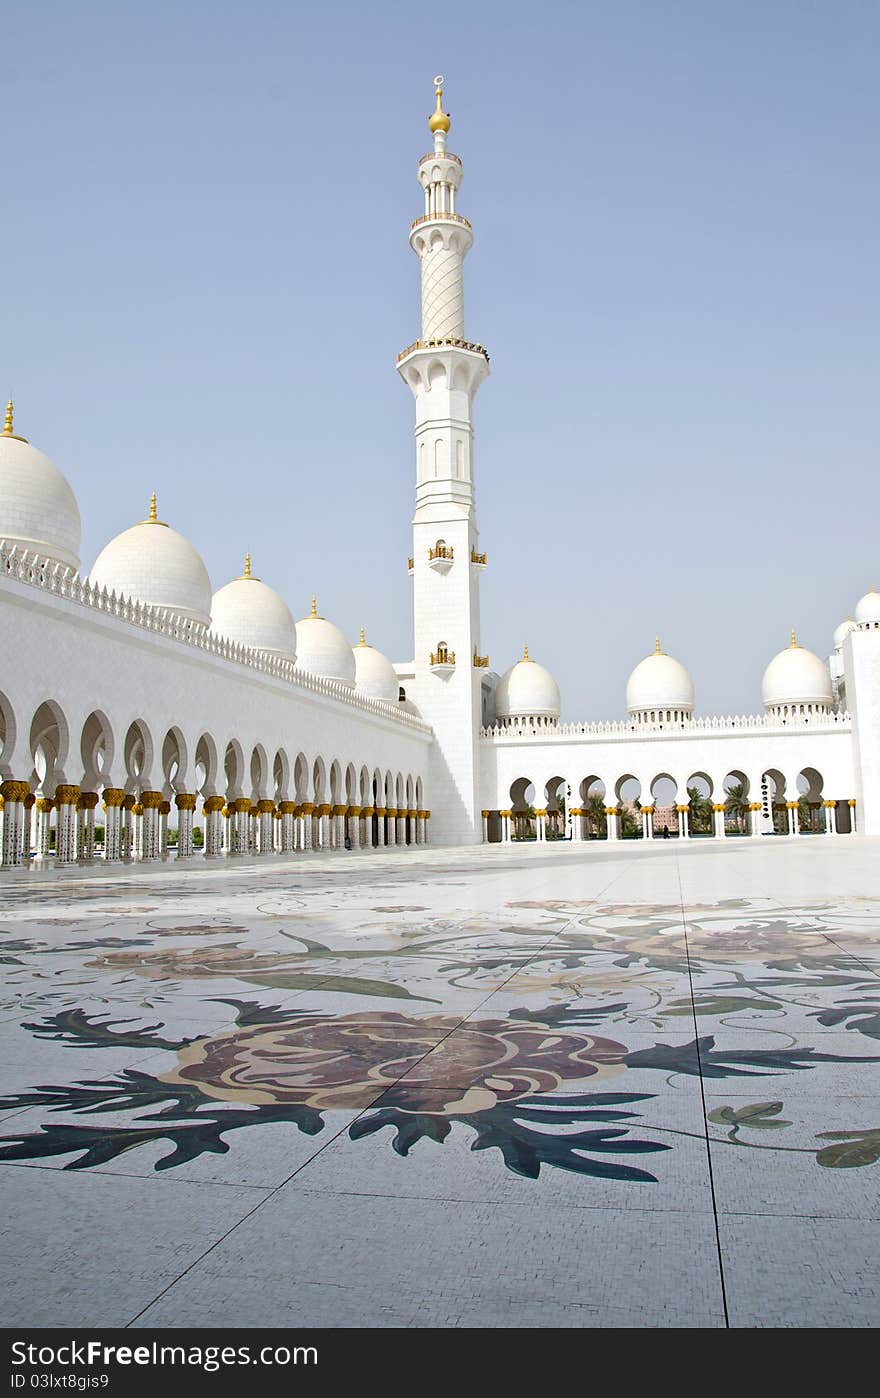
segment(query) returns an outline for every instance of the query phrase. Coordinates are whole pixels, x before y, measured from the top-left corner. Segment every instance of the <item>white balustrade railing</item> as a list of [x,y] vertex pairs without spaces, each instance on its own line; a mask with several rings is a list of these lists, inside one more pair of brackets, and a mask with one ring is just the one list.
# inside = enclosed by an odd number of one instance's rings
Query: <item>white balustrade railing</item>
[[784,722],[772,715],[747,715],[699,717],[662,727],[618,721],[579,723],[540,724],[520,726],[512,724],[481,728],[480,735],[483,739],[506,742],[533,738],[549,741],[584,737],[615,740],[628,739],[667,739],[702,733],[739,733],[751,731],[782,733],[822,730],[850,731],[851,719],[849,712],[788,716]]
[[7,577],[69,600],[76,604],[117,618],[124,622],[161,635],[286,682],[295,687],[317,693],[379,717],[385,718],[426,734],[431,733],[430,725],[391,702],[363,695],[336,680],[313,675],[297,667],[294,662],[228,640],[198,623],[185,620],[163,608],[151,606],[90,583],[60,563],[8,544],[0,538],[0,579]]

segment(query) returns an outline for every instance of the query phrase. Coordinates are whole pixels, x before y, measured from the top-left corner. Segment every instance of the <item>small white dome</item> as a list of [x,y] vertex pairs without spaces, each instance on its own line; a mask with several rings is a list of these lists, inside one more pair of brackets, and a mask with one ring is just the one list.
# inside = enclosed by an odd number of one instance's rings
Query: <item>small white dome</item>
[[773,710],[803,706],[810,706],[823,710],[831,707],[833,700],[830,674],[824,662],[812,652],[798,645],[793,631],[791,644],[772,659],[764,673],[762,683],[762,700],[766,709]]
[[503,674],[495,690],[495,704],[496,718],[503,720],[522,718],[541,718],[558,720],[561,707],[560,691],[556,681],[547,669],[530,658],[525,646],[524,657]]
[[880,625],[880,594],[872,588],[870,591],[862,597],[856,605],[854,619],[857,626],[867,625],[873,627]]
[[311,616],[296,621],[297,653],[297,668],[319,677],[335,679],[349,687],[354,687],[356,670],[353,651],[342,632],[333,624],[317,614],[316,602],[313,597]]
[[392,664],[388,658],[365,640],[364,630],[362,628],[359,644],[352,648],[355,664],[355,686],[358,691],[368,696],[397,704],[399,693],[399,680]]
[[13,434],[12,403],[6,410],[6,426],[0,437],[0,537],[9,544],[50,558],[75,571],[80,564],[81,522],[76,499],[66,479],[51,460],[24,439]]
[[90,574],[91,582],[125,597],[172,612],[181,618],[206,626],[210,623],[211,586],[209,577],[201,557],[186,538],[156,519],[155,494],[151,500],[150,518],[124,531],[108,543],[97,558]]
[[242,576],[231,581],[214,594],[211,604],[211,631],[236,643],[270,653],[291,661],[296,659],[296,628],[292,613],[279,594],[259,579],[252,576],[250,554],[245,559],[245,570]]
[[694,687],[690,675],[681,663],[661,650],[658,638],[653,653],[640,662],[630,674],[626,688],[626,705],[631,716],[643,715],[648,722],[651,711],[659,715],[657,722],[667,710],[675,714],[676,720],[691,715],[694,705]]
[[855,622],[849,617],[838,625],[834,632],[833,641],[833,650],[839,650],[842,646],[846,637],[849,633],[855,629]]

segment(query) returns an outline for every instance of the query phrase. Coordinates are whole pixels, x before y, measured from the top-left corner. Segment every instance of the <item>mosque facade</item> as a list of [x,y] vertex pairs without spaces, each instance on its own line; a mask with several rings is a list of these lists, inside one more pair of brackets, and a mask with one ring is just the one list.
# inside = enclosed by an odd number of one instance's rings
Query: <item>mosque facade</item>
[[74,867],[95,862],[308,854],[313,849],[362,851],[419,845],[674,838],[755,838],[764,835],[880,835],[880,593],[869,591],[835,632],[827,662],[798,644],[795,634],[764,670],[760,714],[699,717],[689,672],[657,642],[626,682],[626,717],[614,722],[562,723],[559,689],[551,673],[527,651],[501,675],[491,671],[480,628],[479,583],[487,565],[476,523],[473,402],[490,369],[487,351],[465,334],[463,266],[474,232],[458,205],[463,164],[446,146],[450,126],[437,79],[431,150],[417,164],[424,207],[408,237],[421,269],[421,335],[398,356],[397,369],[415,405],[415,510],[408,568],[413,590],[413,659],[394,664],[361,636],[354,646],[317,608],[297,621],[281,596],[259,579],[248,554],[241,575],[214,592],[197,549],[162,518],[154,495],[146,517],[109,542],[86,575],[80,572],[80,508],[62,471],[18,432],[10,403],[0,438],[0,612],[4,660],[0,680],[0,864],[5,869]]

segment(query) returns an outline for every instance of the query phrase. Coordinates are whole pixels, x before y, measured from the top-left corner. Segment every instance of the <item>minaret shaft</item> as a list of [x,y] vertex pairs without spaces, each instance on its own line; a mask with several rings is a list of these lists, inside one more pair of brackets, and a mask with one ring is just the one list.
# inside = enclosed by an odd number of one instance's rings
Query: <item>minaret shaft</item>
[[437,81],[437,109],[430,121],[435,149],[419,162],[419,181],[425,196],[425,213],[412,224],[409,240],[421,263],[422,337],[399,357],[398,369],[415,398],[416,494],[413,533],[414,637],[414,699],[437,737],[432,778],[432,831],[439,842],[481,840],[478,737],[482,716],[482,680],[486,670],[474,663],[480,656],[479,578],[482,566],[476,527],[472,406],[478,387],[488,373],[488,357],[483,347],[464,339],[463,260],[473,241],[471,225],[454,208],[462,174],[461,160],[445,151],[449,121],[442,109],[442,85]]

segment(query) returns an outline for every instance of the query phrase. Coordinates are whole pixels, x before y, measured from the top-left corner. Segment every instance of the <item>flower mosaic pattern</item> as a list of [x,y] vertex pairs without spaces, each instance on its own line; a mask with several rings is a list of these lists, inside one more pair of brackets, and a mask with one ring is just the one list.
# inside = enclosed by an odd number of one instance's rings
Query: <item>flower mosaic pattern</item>
[[[791,1077],[869,1072],[880,1059],[880,928],[873,907],[811,905],[783,913],[761,900],[730,900],[690,908],[686,922],[675,907],[636,905],[596,906],[569,900],[511,902],[499,918],[434,918],[419,905],[400,902],[366,908],[342,938],[320,940],[321,917],[301,913],[301,897],[290,911],[234,924],[193,919],[122,934],[118,923],[97,938],[71,919],[64,947],[40,938],[39,924],[0,932],[0,954],[7,963],[7,1001],[30,1011],[20,1025],[34,1039],[33,1070],[39,1075],[40,1044],[163,1055],[147,1072],[134,1065],[92,1078],[31,1086],[0,1099],[2,1110],[46,1109],[35,1129],[32,1112],[18,1135],[14,1118],[0,1139],[0,1161],[64,1158],[66,1169],[87,1169],[157,1140],[168,1146],[154,1168],[166,1171],[205,1152],[228,1152],[238,1131],[260,1123],[319,1136],[343,1112],[351,1141],[381,1134],[402,1157],[424,1140],[441,1146],[453,1130],[468,1133],[472,1150],[496,1150],[507,1169],[532,1180],[544,1169],[562,1169],[585,1177],[650,1185],[683,1136],[700,1134],[663,1124],[662,1095],[698,1077],[737,1086],[737,1095],[707,1113],[707,1127],[718,1146],[811,1154],[817,1168],[860,1168],[880,1161],[880,1121],[853,1120],[852,1129],[815,1131],[811,1147],[785,1145],[796,1112],[780,1091]],[[181,1037],[176,1000],[182,992],[212,1016]],[[760,1037],[724,1047],[718,1037],[731,1027],[759,1030]],[[740,1083],[747,1076],[773,1088],[745,1101]],[[85,953],[46,977],[63,949]]]

